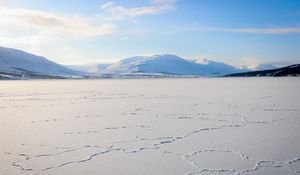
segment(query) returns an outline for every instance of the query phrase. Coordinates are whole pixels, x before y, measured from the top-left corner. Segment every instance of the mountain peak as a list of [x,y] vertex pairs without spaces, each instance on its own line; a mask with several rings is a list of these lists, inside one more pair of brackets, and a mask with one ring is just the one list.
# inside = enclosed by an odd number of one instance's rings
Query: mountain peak
[[239,72],[239,70],[231,66],[224,63],[217,62],[208,60],[205,60],[205,64],[203,63],[200,64],[196,62],[184,59],[172,54],[157,54],[159,55],[145,56],[139,56],[127,58],[122,60],[115,64],[114,64],[106,69],[106,72],[110,74],[121,74],[144,73],[157,73],[168,74],[189,75],[215,75]]

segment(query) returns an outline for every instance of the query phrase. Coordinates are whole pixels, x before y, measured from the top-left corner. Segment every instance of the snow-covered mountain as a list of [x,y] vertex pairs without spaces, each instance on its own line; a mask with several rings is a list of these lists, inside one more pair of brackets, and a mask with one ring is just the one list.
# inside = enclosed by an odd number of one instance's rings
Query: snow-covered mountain
[[241,72],[241,70],[229,65],[224,63],[206,60],[201,63],[196,62],[198,61],[187,60],[179,57],[175,55],[167,54],[162,55],[144,56],[139,56],[125,59],[118,62],[106,68],[105,73],[112,74],[135,74],[144,73],[148,74],[157,73],[165,74],[188,75],[201,75],[205,76],[218,75],[222,75],[234,73]]
[[258,65],[253,69],[258,71],[261,70],[266,70],[279,68],[271,64],[260,64]]
[[33,78],[31,77],[45,78],[50,77],[48,78],[55,77],[53,78],[60,76],[64,77],[73,76],[80,76],[84,74],[84,73],[66,68],[43,57],[28,53],[20,50],[9,48],[0,47],[0,72],[3,78],[5,75],[13,77],[15,76],[18,77]]
[[300,64],[296,64],[288,66],[279,68],[271,69],[256,71],[245,72],[241,73],[237,73],[233,74],[225,75],[227,77],[275,77],[290,76],[294,76],[299,77],[300,75]]
[[98,74],[104,73],[105,69],[113,64],[96,63],[91,63],[93,64],[77,65],[63,65],[66,67],[70,69],[77,70],[79,71],[91,73]]
[[216,76],[237,73],[244,71],[224,63],[208,60],[199,61],[195,60],[189,60],[181,58],[175,55],[167,54],[148,56],[140,56],[124,59],[114,64],[100,64],[76,65],[62,66],[43,57],[34,55],[20,50],[0,47],[0,79],[9,79],[52,78],[88,77],[93,78],[127,76],[176,76]]

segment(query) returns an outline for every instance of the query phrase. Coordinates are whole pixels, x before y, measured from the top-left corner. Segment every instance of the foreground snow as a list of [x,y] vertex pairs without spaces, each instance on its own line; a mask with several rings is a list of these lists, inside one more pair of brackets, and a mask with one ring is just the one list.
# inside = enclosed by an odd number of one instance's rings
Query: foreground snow
[[253,174],[269,174],[276,175],[300,173],[300,96],[299,92],[300,84],[299,78],[252,78],[244,79],[226,78],[222,79],[214,78],[205,78],[201,79],[162,79],[140,80],[71,80],[49,81],[5,81],[0,84],[0,174],[7,175],[32,175],[36,174],[45,175],[56,175],[65,174],[80,175],[87,174],[91,175],[106,174],[150,174],[164,175],[189,174],[219,174],[223,175],[232,174],[248,175]]

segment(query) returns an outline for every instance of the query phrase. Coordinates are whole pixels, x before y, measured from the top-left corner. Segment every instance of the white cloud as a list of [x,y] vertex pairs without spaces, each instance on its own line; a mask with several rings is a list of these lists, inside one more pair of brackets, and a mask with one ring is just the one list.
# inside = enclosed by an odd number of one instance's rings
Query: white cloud
[[207,27],[180,27],[173,31],[167,32],[167,34],[170,34],[178,32],[187,31],[193,31],[220,32],[242,33],[264,34],[275,34],[280,35],[287,34],[300,33],[300,26],[295,26],[297,27],[277,27],[259,28],[225,28]]
[[[68,60],[79,60],[88,56],[86,53],[81,54],[82,48],[63,49],[60,53],[59,49],[67,45],[72,45],[72,40],[83,39],[87,39],[95,37],[110,35],[115,35],[122,39],[126,40],[128,39],[128,35],[131,36],[133,31],[124,30],[120,34],[118,28],[119,20],[130,18],[131,21],[137,21],[136,17],[144,15],[152,15],[161,13],[175,8],[175,0],[151,0],[152,5],[142,7],[128,8],[117,6],[110,2],[102,5],[102,12],[99,8],[99,13],[94,15],[86,16],[75,14],[64,14],[56,12],[20,8],[6,7],[1,4],[4,0],[0,0],[0,42],[0,46],[11,47],[16,48],[51,58],[57,58],[64,62],[68,62]],[[146,35],[146,31],[140,31],[136,30],[133,35]],[[105,20],[109,18],[114,20]]]
[[8,8],[0,8],[0,27],[21,27],[25,29],[34,29],[41,33],[53,34],[65,36],[80,37],[99,36],[112,34],[116,32],[116,29],[114,25],[110,23],[98,23],[94,21],[89,20],[83,17],[76,15],[65,16],[50,12],[39,11],[35,10],[22,9]]
[[101,9],[105,10],[107,12],[111,13],[112,17],[111,20],[121,20],[127,18],[133,18],[139,16],[147,15],[151,15],[163,13],[170,10],[175,9],[175,0],[153,0],[151,1],[155,4],[152,6],[148,6],[132,8],[127,8],[120,6],[116,5],[112,2],[108,2],[102,5],[101,4]]
[[[72,39],[82,39],[107,35],[111,35],[116,33],[116,29],[115,25],[108,22],[99,21],[96,17],[85,17],[77,15],[64,15],[56,13],[35,10],[0,7],[0,46],[17,48],[23,50],[39,55],[42,55],[53,59],[57,58],[61,60],[71,59],[75,59],[74,55],[78,55],[76,59],[79,59],[79,49],[69,49],[69,53],[59,51],[65,44],[69,44]],[[72,53],[74,57],[69,57],[70,53]]]
[[45,43],[58,40],[56,39],[58,38],[48,36],[44,36],[35,35],[31,36],[24,36],[20,37],[4,36],[0,36],[1,44],[8,45],[25,45],[38,46]]
[[172,3],[175,4],[173,3],[177,3],[175,2],[179,0],[152,0],[150,1],[156,4],[161,4],[166,3],[164,4],[170,3],[168,4]]
[[232,29],[214,28],[209,29],[212,31],[229,32],[247,33],[265,34],[285,34],[296,33],[300,33],[300,27],[279,27],[275,28],[240,28]]

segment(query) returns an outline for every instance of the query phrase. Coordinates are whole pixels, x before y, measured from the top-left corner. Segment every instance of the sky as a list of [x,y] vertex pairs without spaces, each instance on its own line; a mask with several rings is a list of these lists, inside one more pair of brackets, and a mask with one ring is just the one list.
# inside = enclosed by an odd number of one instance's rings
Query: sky
[[94,62],[110,63],[130,56],[160,54],[166,53],[173,54],[189,59],[201,59],[205,58],[224,62],[235,65],[245,65],[252,66],[263,63],[268,64],[281,64],[300,63],[300,0],[295,0],[0,0],[0,46],[21,49],[35,54],[44,56],[53,61],[64,64],[82,64]]

